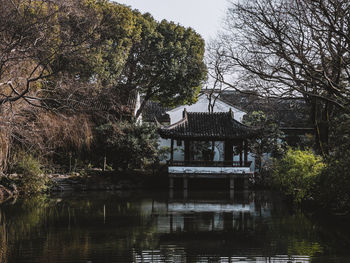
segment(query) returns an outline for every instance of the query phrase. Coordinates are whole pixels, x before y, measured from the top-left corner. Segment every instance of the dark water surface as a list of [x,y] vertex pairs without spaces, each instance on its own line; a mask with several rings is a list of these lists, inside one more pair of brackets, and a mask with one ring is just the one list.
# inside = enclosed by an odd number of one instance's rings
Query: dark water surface
[[131,192],[101,192],[75,193],[19,200],[13,204],[6,203],[0,207],[0,262],[169,262],[350,262],[350,233],[349,222],[345,219],[328,219],[323,217],[307,216],[300,212],[290,212],[278,196],[269,192],[242,192],[228,193],[223,191],[206,193],[196,192],[183,193]]

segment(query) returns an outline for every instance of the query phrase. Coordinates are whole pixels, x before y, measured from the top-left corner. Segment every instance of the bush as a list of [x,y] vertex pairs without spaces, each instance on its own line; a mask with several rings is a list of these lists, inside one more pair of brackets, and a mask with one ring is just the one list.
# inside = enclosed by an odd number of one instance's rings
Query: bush
[[329,157],[326,161],[327,165],[323,171],[320,177],[317,187],[315,195],[321,205],[326,209],[330,209],[337,212],[350,212],[350,171],[349,167],[350,161],[350,148],[344,149],[342,146],[342,150],[338,149],[338,150],[334,155]]
[[249,126],[255,127],[259,131],[254,138],[249,140],[249,150],[253,155],[255,159],[255,169],[257,173],[261,180],[261,183],[265,183],[264,180],[264,174],[269,167],[264,167],[268,163],[263,161],[264,155],[269,154],[274,157],[281,157],[284,153],[286,149],[286,144],[284,140],[284,133],[280,129],[278,123],[274,120],[268,117],[264,112],[260,111],[254,111],[244,116],[243,123]]
[[158,161],[158,135],[154,126],[129,122],[122,122],[118,123],[108,123],[97,128],[97,140],[94,142],[97,148],[97,152],[101,155],[107,157],[107,162],[111,162],[114,169],[120,168],[125,169],[142,168],[153,164]]
[[321,175],[315,195],[320,204],[327,209],[342,213],[350,212],[350,171],[349,167],[350,161],[350,114],[339,114],[333,121],[331,133],[331,150],[326,162],[326,166]]
[[47,185],[49,181],[47,177],[44,174],[41,169],[41,165],[38,159],[33,156],[33,155],[22,152],[19,152],[15,158],[15,163],[11,171],[20,175],[16,179],[16,184],[18,185],[20,193],[29,194],[33,194],[42,192],[47,190]]
[[274,161],[274,165],[273,180],[279,189],[285,192],[286,195],[292,198],[294,202],[299,203],[304,200],[311,198],[315,189],[316,184],[325,165],[323,162],[321,157],[316,155],[310,150],[302,150],[289,148],[282,159]]

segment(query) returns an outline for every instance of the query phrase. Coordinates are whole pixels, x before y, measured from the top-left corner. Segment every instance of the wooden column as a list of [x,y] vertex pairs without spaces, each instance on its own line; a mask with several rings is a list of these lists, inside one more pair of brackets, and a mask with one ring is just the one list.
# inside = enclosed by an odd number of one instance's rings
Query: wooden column
[[230,190],[234,190],[234,178],[232,175],[230,178]]
[[248,141],[246,140],[244,140],[244,165],[247,166],[248,162]]
[[233,142],[231,141],[225,141],[224,144],[224,161],[228,163],[232,163],[233,159]]
[[214,157],[215,147],[215,141],[212,141],[211,156],[211,161],[214,161]]
[[190,141],[188,140],[184,140],[184,161],[186,162],[190,161]]
[[184,189],[183,194],[183,199],[186,200],[188,199],[188,189]]
[[173,231],[173,214],[170,214],[170,233],[174,232]]
[[249,188],[249,182],[247,177],[246,177],[242,180],[244,180],[243,185],[244,190],[248,190]]
[[169,188],[172,189],[174,188],[174,178],[170,177],[169,180]]
[[234,189],[233,188],[229,190],[230,196],[230,200],[233,201],[234,201]]
[[171,139],[171,155],[170,159],[171,163],[173,162],[174,152],[173,154],[174,150],[174,139]]
[[189,178],[185,177],[183,179],[183,184],[184,190],[187,190],[188,188],[188,179]]
[[243,162],[242,158],[243,160],[242,156],[243,144],[243,140],[240,141],[239,150],[239,157],[240,167],[244,166],[243,165]]

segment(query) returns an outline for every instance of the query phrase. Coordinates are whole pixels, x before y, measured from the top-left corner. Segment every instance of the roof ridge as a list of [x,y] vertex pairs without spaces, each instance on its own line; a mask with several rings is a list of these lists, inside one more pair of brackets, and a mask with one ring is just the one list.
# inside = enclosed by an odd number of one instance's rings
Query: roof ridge
[[161,128],[159,131],[163,138],[195,138],[219,140],[243,138],[254,136],[255,132],[255,129],[247,126],[234,119],[230,112],[217,112],[213,113],[209,112],[185,112],[183,119],[169,126]]
[[178,121],[174,123],[169,125],[170,126],[166,126],[166,128],[172,128],[182,124],[186,122],[187,120],[188,122],[188,115],[186,114],[188,114],[186,111],[185,117]]
[[248,112],[241,107],[234,104],[221,96],[222,95],[221,93],[217,99],[218,100],[236,109],[237,110],[242,111],[242,112],[246,113]]

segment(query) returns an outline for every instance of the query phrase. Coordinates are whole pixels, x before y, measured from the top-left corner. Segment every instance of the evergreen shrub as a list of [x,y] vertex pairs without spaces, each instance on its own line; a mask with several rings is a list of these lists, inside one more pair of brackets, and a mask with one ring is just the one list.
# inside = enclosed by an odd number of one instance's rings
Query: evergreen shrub
[[295,203],[299,203],[302,201],[313,197],[313,193],[322,171],[324,169],[325,165],[321,157],[316,155],[310,150],[302,150],[289,148],[283,157],[279,160],[275,160],[274,163],[273,180],[276,186],[288,196],[292,198]]
[[15,178],[16,184],[19,188],[19,191],[25,194],[34,194],[38,193],[43,192],[48,188],[49,179],[44,173],[41,168],[41,164],[39,160],[31,154],[20,151],[14,159],[14,164],[11,172],[17,173],[19,177]]

